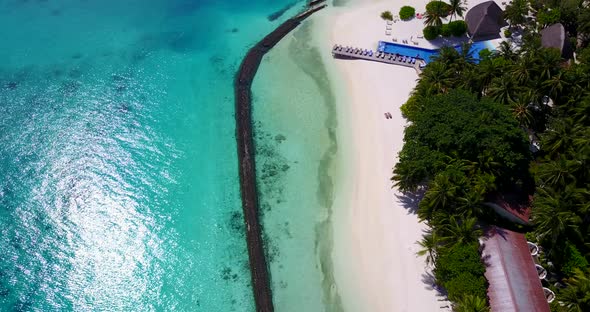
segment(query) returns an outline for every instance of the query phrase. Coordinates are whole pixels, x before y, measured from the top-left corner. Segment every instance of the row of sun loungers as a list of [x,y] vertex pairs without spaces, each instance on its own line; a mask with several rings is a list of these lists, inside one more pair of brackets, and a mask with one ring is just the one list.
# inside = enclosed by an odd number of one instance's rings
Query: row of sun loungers
[[402,55],[398,54],[392,54],[384,52],[377,52],[376,57],[381,59],[385,59],[393,61],[402,62],[400,63],[415,64],[416,62],[416,58]]
[[362,49],[351,47],[346,47],[337,45],[333,47],[333,51],[340,51],[350,53],[355,55],[364,56],[373,56],[374,54],[372,50]]
[[338,54],[349,56],[357,56],[360,58],[370,59],[380,61],[384,61],[387,63],[395,63],[412,67],[419,59],[412,57],[398,54],[394,54],[383,52],[374,52],[370,50],[357,48],[346,46],[335,45],[333,48],[333,54],[337,55]]

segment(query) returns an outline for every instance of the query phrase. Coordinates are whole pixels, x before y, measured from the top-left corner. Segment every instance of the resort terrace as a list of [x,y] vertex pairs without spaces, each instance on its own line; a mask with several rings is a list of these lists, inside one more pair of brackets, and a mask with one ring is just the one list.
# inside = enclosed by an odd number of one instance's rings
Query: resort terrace
[[[369,24],[367,28],[362,28],[374,30],[370,32],[363,33],[362,41],[356,42],[333,42],[334,46],[345,47],[352,47],[364,51],[371,51],[374,55],[380,52],[396,56],[404,56],[422,60],[427,64],[432,56],[436,56],[442,47],[449,46],[459,50],[463,43],[472,43],[471,51],[474,58],[477,61],[479,57],[479,52],[484,49],[495,50],[499,45],[505,39],[502,33],[496,38],[489,40],[475,42],[471,42],[471,38],[467,35],[460,37],[450,37],[446,38],[442,37],[432,40],[425,40],[422,33],[424,26],[423,12],[424,8],[417,7],[417,16],[409,20],[405,21],[401,20],[396,16],[393,21],[385,21],[379,17],[380,12],[374,11],[375,18],[362,22]],[[342,57],[380,61],[376,58],[359,57],[356,55],[344,55],[341,53],[334,53],[334,48],[332,50],[334,57]],[[478,5],[486,3],[488,1],[476,0],[472,0],[467,2],[470,9]],[[399,11],[399,7],[392,6],[390,11],[395,13]],[[505,7],[504,3],[497,1],[493,1],[501,8]],[[398,62],[383,62],[390,64],[403,65]],[[444,18],[443,21],[448,23],[448,18]]]

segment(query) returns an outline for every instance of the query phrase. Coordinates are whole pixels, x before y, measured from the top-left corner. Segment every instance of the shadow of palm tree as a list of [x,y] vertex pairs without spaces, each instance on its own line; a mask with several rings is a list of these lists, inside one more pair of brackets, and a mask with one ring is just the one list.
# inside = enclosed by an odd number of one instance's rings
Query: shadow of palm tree
[[423,186],[414,192],[406,192],[399,195],[395,195],[399,203],[401,203],[402,207],[408,211],[408,214],[416,214],[418,209],[418,205],[424,196],[426,190]]
[[437,292],[436,296],[441,298],[437,299],[440,301],[448,301],[448,297],[447,299],[448,294],[446,290],[442,287],[436,284],[436,280],[434,276],[431,272],[425,272],[420,276],[422,276],[422,280],[421,281],[426,285],[425,289],[429,290],[433,290]]

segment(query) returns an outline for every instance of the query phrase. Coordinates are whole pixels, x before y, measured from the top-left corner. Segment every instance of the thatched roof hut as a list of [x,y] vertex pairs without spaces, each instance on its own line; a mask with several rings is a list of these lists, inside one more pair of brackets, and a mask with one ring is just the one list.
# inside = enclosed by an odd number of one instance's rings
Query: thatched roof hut
[[465,18],[468,28],[468,32],[473,41],[479,41],[500,38],[500,29],[507,25],[503,17],[503,10],[493,1],[488,1],[479,4],[470,9],[467,13]]
[[559,50],[563,58],[570,59],[573,55],[573,51],[570,43],[567,37],[566,32],[564,27],[561,23],[557,23],[544,28],[541,32],[541,43],[543,47],[550,48],[554,48]]

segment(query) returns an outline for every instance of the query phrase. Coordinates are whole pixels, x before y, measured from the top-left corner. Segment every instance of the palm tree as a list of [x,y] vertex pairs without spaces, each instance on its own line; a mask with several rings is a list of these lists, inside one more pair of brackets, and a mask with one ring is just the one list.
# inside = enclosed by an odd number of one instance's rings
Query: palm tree
[[452,47],[447,46],[443,46],[439,51],[438,55],[434,56],[434,60],[444,64],[447,66],[455,65],[456,64],[461,60],[461,56],[457,50]]
[[424,23],[425,25],[430,26],[441,27],[443,23],[442,18],[447,16],[449,12],[448,11],[448,4],[441,1],[435,2],[433,1],[427,5]]
[[458,205],[457,210],[462,213],[468,216],[474,216],[476,217],[484,215],[484,206],[482,205],[483,199],[483,194],[481,194],[476,190],[470,190],[464,194],[464,196],[458,198]]
[[523,84],[529,81],[531,77],[533,69],[536,68],[532,58],[527,56],[524,56],[517,61],[513,68],[511,72],[511,78],[516,80],[519,84]]
[[581,312],[590,311],[590,269],[588,269],[584,272],[579,269],[575,269],[574,275],[566,280],[567,287],[560,292],[558,297],[559,303],[558,311]]
[[473,217],[469,217],[465,218],[461,217],[451,216],[450,217],[447,224],[443,225],[441,230],[443,231],[445,240],[451,241],[452,245],[461,244],[467,244],[477,242],[479,238],[483,235],[483,231],[477,226],[477,218]]
[[504,75],[506,76],[498,77],[493,79],[488,90],[487,94],[495,100],[499,102],[504,104],[508,104],[514,102],[515,96],[519,88],[514,80],[512,76]]
[[438,62],[433,62],[421,73],[421,84],[427,85],[427,94],[435,94],[444,93],[453,86],[453,80],[451,75],[450,70],[444,63]]
[[490,310],[485,299],[477,296],[471,295],[464,295],[454,306],[452,311],[459,312],[489,312]]
[[442,17],[440,14],[436,13],[432,13],[426,12],[424,19],[424,24],[427,26],[441,27],[443,23],[442,21]]
[[574,138],[576,137],[576,133],[582,129],[578,126],[574,125],[574,121],[570,118],[560,118],[551,123],[548,129],[542,136],[542,148],[551,156],[565,152],[572,148]]
[[561,60],[561,56],[558,50],[552,49],[542,49],[538,51],[536,59],[540,73],[540,79],[551,79],[552,75],[557,71],[559,64]]
[[504,11],[504,17],[510,22],[510,26],[519,25],[523,25],[526,21],[526,16],[528,13],[528,5],[526,0],[512,0],[506,7]]
[[518,57],[518,53],[514,51],[511,44],[510,43],[506,41],[502,41],[497,51],[498,54],[508,60],[516,60]]
[[554,190],[548,187],[545,187],[540,189],[535,197],[532,221],[536,226],[535,232],[540,238],[548,242],[550,248],[556,245],[559,240],[566,238],[568,232],[574,233],[574,236],[579,236],[578,227],[582,220],[571,208],[565,200]]
[[451,16],[449,22],[452,21],[453,16],[459,15],[457,16],[463,17],[463,12],[467,9],[465,8],[463,0],[449,0],[449,4],[450,4],[449,8],[449,12]]
[[564,187],[571,183],[576,181],[575,173],[580,169],[581,165],[580,161],[566,159],[562,154],[558,159],[540,164],[538,167],[538,176],[542,184],[552,187]]
[[528,101],[524,100],[518,100],[520,101],[512,102],[511,106],[511,110],[515,118],[519,123],[522,126],[527,128],[531,125],[533,118],[533,117],[529,109],[529,106]]
[[551,99],[558,99],[564,89],[564,88],[568,86],[568,81],[566,81],[562,71],[559,71],[557,74],[553,75],[550,79],[543,82],[543,86],[548,89],[548,94],[550,95]]
[[583,99],[573,104],[576,105],[571,105],[571,109],[568,109],[568,114],[571,115],[574,120],[578,123],[583,124],[590,124],[590,96],[588,96]]
[[434,179],[430,184],[425,196],[419,204],[418,215],[422,220],[429,220],[437,210],[447,208],[456,198],[457,186],[449,180],[449,177],[445,174],[441,173],[436,175]]
[[506,61],[502,58],[492,58],[492,59],[481,62],[478,67],[478,73],[477,73],[479,81],[480,81],[481,89],[480,91],[485,95],[490,84],[493,79],[500,76],[503,70],[506,66]]
[[440,238],[436,234],[436,233],[433,229],[429,229],[423,237],[421,241],[415,242],[422,248],[417,253],[418,256],[426,256],[426,264],[428,265],[435,264],[438,250],[441,245]]

